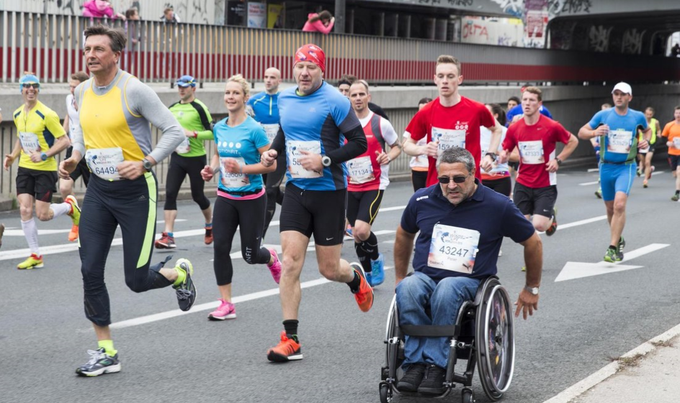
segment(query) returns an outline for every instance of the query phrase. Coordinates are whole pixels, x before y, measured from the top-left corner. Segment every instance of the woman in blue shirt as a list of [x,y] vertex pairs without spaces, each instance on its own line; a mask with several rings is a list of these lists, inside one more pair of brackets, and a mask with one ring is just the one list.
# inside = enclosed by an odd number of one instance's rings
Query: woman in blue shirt
[[219,182],[213,217],[214,255],[214,269],[219,290],[221,295],[219,308],[209,314],[209,319],[214,320],[232,319],[236,317],[235,310],[231,300],[231,285],[233,273],[233,267],[230,255],[233,238],[240,223],[241,246],[243,259],[249,264],[267,264],[275,281],[279,282],[281,271],[281,265],[274,249],[268,250],[260,245],[262,236],[266,204],[266,196],[261,174],[275,171],[276,165],[265,167],[260,163],[260,154],[269,149],[270,143],[262,126],[246,114],[246,105],[249,95],[250,84],[239,74],[229,78],[226,83],[224,101],[228,111],[228,117],[215,124],[213,131],[216,144],[216,148],[210,164],[205,166],[201,173],[204,180],[209,181],[219,171]]

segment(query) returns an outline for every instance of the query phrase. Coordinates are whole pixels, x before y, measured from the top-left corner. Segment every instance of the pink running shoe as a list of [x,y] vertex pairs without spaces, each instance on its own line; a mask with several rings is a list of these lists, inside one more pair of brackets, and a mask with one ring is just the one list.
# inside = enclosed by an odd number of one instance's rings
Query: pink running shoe
[[280,280],[281,274],[281,264],[276,251],[273,248],[269,250],[272,256],[272,261],[271,265],[267,265],[275,282],[278,284]]
[[233,304],[222,299],[218,299],[221,303],[219,307],[214,311],[209,314],[208,319],[211,320],[220,320],[235,319],[236,317],[235,308]]

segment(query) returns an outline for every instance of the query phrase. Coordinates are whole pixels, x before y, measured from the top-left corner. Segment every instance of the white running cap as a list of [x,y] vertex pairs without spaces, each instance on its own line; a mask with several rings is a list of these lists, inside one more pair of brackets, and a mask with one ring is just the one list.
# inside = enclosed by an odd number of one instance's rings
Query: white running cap
[[626,94],[632,95],[632,89],[630,85],[624,82],[618,82],[614,87],[612,91],[612,95],[616,90],[618,90]]

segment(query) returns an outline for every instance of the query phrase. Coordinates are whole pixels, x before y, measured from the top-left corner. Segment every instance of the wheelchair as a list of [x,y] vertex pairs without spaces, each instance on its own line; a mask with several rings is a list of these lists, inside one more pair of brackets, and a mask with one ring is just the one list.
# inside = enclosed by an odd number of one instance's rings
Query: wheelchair
[[[381,381],[379,385],[379,391],[381,403],[393,402],[395,395],[424,396],[417,393],[401,392],[397,390],[398,381],[403,374],[401,367],[404,357],[405,335],[424,337],[450,337],[450,349],[444,385],[446,391],[441,395],[427,397],[444,398],[452,392],[456,383],[463,385],[461,392],[463,403],[475,403],[474,393],[471,387],[475,369],[477,365],[482,388],[492,402],[501,399],[510,385],[513,376],[515,356],[514,328],[512,310],[509,295],[496,276],[491,276],[480,283],[474,301],[466,301],[461,305],[455,325],[447,326],[399,326],[397,310],[396,294],[393,298],[387,320],[385,337],[386,351],[385,365],[381,369]],[[465,372],[456,372],[455,367],[458,360],[466,360]]]

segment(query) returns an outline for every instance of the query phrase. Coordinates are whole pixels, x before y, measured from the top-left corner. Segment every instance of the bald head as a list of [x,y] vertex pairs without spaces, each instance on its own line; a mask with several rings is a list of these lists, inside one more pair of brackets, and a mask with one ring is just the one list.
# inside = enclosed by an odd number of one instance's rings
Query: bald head
[[265,70],[264,79],[265,89],[267,93],[272,95],[277,93],[279,85],[281,81],[281,75],[280,70],[274,67],[271,67]]

